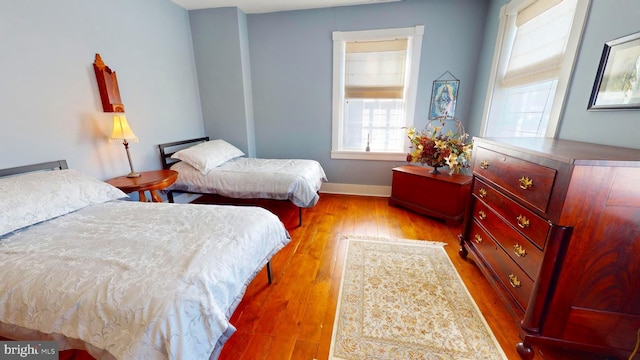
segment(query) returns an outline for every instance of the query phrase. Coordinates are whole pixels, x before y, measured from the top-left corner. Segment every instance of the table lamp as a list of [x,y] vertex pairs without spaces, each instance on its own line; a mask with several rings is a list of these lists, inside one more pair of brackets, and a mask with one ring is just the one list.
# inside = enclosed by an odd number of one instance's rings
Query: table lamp
[[129,150],[129,141],[138,142],[138,138],[133,132],[124,114],[113,114],[113,129],[111,134],[109,137],[109,142],[118,141],[123,143],[125,148],[129,163],[131,172],[126,176],[130,178],[138,177],[142,174],[134,171]]

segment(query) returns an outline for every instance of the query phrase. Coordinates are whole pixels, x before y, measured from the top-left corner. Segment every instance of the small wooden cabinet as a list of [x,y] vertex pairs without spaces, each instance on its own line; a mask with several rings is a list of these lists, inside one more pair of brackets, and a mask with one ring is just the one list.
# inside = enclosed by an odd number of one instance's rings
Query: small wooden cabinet
[[640,326],[640,205],[640,150],[569,141],[538,138],[496,139],[475,138],[474,142],[472,195],[462,228],[460,256],[472,258],[521,324],[523,341],[517,345],[518,354],[527,359],[534,357],[532,345],[541,344],[582,350],[627,359],[635,347]]
[[389,205],[400,206],[416,212],[422,214],[444,220],[447,225],[459,224],[462,220],[470,194],[471,184],[471,176],[462,174],[452,174],[444,173],[435,175],[430,173],[431,168],[412,165],[407,165],[393,168],[392,187],[391,197],[389,199]]

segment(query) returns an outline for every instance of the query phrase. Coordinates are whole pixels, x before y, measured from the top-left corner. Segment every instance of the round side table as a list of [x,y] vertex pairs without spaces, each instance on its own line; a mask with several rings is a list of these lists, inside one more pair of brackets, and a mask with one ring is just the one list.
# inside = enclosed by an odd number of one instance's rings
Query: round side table
[[178,174],[175,170],[154,170],[152,171],[141,172],[139,177],[131,178],[124,176],[117,177],[106,181],[108,183],[121,190],[126,193],[138,192],[140,201],[145,203],[147,199],[144,192],[148,190],[151,196],[151,201],[156,202],[162,202],[162,199],[157,191],[167,188],[177,180]]

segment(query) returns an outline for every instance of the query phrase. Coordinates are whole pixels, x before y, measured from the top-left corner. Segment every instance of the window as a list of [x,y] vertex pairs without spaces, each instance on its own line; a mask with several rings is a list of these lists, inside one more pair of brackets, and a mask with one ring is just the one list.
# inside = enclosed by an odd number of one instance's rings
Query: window
[[413,123],[421,45],[424,26],[407,28],[333,33],[333,89],[332,158],[337,159],[393,160],[398,161],[405,160],[408,145],[404,128]]
[[485,136],[518,137],[555,137],[565,97],[583,26],[590,0],[512,0],[501,9],[500,24],[494,59],[481,132]]

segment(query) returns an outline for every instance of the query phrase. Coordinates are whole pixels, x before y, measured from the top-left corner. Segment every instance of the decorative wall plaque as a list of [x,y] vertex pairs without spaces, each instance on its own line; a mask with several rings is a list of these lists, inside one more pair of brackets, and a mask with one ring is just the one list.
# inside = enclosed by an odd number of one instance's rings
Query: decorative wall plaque
[[121,101],[116,74],[116,72],[111,70],[108,66],[105,65],[100,55],[96,54],[94,63],[93,64],[104,112],[124,112],[124,106]]

